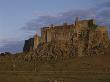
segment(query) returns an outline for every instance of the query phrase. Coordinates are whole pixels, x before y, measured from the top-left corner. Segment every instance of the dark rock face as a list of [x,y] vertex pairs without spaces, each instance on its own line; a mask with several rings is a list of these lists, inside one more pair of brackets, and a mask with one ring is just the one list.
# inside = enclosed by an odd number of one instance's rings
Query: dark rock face
[[23,52],[28,52],[33,50],[34,44],[34,38],[29,38],[31,39],[25,40],[24,49],[23,47]]

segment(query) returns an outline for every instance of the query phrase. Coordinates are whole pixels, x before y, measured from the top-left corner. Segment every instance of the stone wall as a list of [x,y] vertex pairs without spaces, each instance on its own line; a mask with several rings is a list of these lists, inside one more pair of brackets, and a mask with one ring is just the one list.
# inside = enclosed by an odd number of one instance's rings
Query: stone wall
[[70,39],[71,33],[71,29],[74,29],[74,25],[68,25],[64,24],[63,26],[57,26],[49,27],[45,27],[41,29],[41,34],[42,42],[46,43],[45,42],[55,41],[56,39],[56,41],[61,40],[66,40],[66,41]]

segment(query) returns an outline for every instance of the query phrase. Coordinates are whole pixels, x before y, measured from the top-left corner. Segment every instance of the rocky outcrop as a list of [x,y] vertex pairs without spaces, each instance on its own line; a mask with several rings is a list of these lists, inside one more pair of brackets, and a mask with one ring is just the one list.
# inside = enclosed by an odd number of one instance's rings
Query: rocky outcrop
[[39,45],[38,48],[34,51],[33,56],[34,57],[36,57],[40,59],[44,59],[48,61],[49,60],[56,60],[61,59],[59,60],[67,58],[74,56],[76,56],[77,52],[76,48],[74,48],[74,46],[70,43],[63,41],[57,41],[59,42],[51,41],[53,42],[44,43]]

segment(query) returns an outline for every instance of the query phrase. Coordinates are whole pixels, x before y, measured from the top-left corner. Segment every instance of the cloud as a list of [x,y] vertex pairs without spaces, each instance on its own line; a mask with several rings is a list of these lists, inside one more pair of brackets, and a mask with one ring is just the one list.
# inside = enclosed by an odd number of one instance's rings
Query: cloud
[[0,52],[12,52],[10,53],[22,52],[22,48],[23,48],[24,41],[8,41],[4,40],[6,41],[1,41],[0,44],[1,42],[2,46],[0,46]]
[[55,16],[49,15],[40,16],[39,18],[35,19],[32,20],[27,23],[26,24],[24,27],[22,27],[23,30],[28,31],[38,31],[39,32],[41,27],[49,26],[50,24],[59,25],[63,24],[65,22],[69,23],[73,23],[75,18],[75,17],[80,16],[78,17],[84,18],[93,17],[96,12],[97,11],[93,8],[89,9],[83,10],[73,10],[61,13]]
[[109,20],[110,16],[110,1],[108,0],[104,1],[106,0],[102,1],[102,4],[100,4],[93,8],[87,9],[80,10],[82,9],[77,10],[73,10],[60,13],[55,16],[50,15],[46,15],[40,16],[39,17],[32,20],[27,23],[26,24],[24,27],[22,27],[23,30],[28,31],[32,31],[36,32],[37,31],[40,35],[40,28],[43,27],[51,25],[49,24],[59,25],[63,24],[65,22],[70,23],[74,23],[75,17],[77,17],[77,16],[81,18],[82,19],[92,18],[96,19],[99,24],[104,23],[102,24],[107,24],[107,26],[109,26],[110,18]]
[[110,18],[110,8],[104,8],[106,9],[102,9],[99,13],[98,15],[102,17],[107,19]]
[[108,1],[104,3],[100,6],[105,7],[110,7],[110,1]]
[[104,5],[104,8],[100,8],[96,14],[96,19],[98,23],[98,24],[103,25],[108,27],[108,28],[110,32],[110,8],[107,7],[109,6],[105,7]]
[[89,19],[93,18],[96,19],[97,23],[97,24],[102,25],[108,26],[109,31],[110,29],[110,18],[109,20],[110,16],[110,9],[108,8],[90,8],[92,9],[80,10],[73,10],[61,13],[55,16],[47,15],[41,16],[38,18],[28,22],[25,27],[22,27],[23,30],[28,31],[32,31],[37,32],[40,36],[41,32],[40,34],[40,28],[48,26],[51,24],[57,25],[61,25],[65,22],[70,23],[68,24],[74,23],[75,17],[77,17],[77,16],[81,18],[82,19]]
[[47,15],[39,16],[38,18],[34,19],[31,21],[30,21],[23,27],[21,28],[25,31],[32,31],[37,32],[40,36],[41,32],[40,34],[41,30],[39,30],[43,27],[44,27],[48,26],[52,24],[57,25],[61,25],[66,22],[69,24],[75,23],[74,22],[74,21],[76,17],[80,17],[82,19],[93,19],[91,18],[95,19],[97,24],[100,25],[106,26],[108,27],[108,31],[110,35],[110,1],[105,1],[107,2],[103,2],[102,4],[96,6],[96,7],[88,9],[84,9],[74,10],[62,12],[58,14],[53,16],[51,15]]

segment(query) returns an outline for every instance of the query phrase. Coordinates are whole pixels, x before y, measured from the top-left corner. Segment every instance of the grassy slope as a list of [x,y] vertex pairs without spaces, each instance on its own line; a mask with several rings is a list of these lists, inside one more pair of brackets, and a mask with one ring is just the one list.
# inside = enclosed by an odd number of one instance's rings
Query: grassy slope
[[[0,63],[0,82],[44,82],[49,80],[50,79],[56,79],[61,82],[93,82],[110,82],[110,55],[104,55],[106,56],[102,56],[86,57],[74,57],[76,58],[65,59],[64,61],[60,61],[44,63],[44,62],[38,65],[37,66],[37,72],[34,71],[34,64],[26,62],[22,60],[16,60],[15,66],[16,64],[15,71],[12,71],[12,59],[8,57],[8,61],[4,61],[7,60],[7,59],[2,59],[2,61]],[[21,71],[23,72],[18,72]]]

